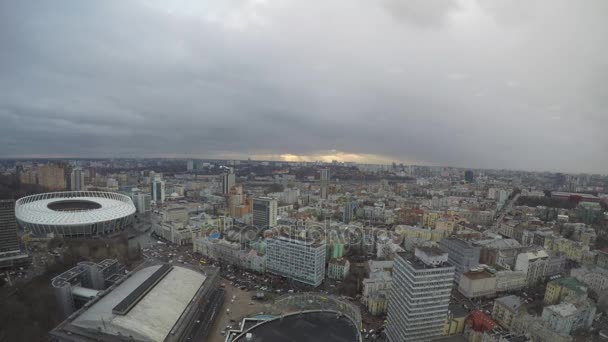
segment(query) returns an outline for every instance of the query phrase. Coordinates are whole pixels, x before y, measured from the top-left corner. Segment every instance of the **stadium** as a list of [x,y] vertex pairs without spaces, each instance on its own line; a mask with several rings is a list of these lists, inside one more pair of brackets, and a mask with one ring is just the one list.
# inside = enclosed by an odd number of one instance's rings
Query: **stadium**
[[73,191],[69,192],[55,192],[38,194],[22,198],[17,201],[15,207],[15,212],[18,223],[26,231],[36,235],[44,235],[52,233],[67,237],[91,237],[104,236],[123,231],[132,223],[136,209],[132,201],[128,196],[116,193],[89,191]]

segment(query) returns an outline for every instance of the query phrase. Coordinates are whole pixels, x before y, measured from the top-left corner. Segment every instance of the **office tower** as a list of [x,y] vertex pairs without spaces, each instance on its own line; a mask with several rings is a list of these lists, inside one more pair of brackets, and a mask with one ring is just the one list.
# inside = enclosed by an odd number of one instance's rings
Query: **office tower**
[[481,247],[474,245],[473,242],[455,238],[447,238],[449,239],[444,239],[439,242],[439,247],[448,254],[448,262],[456,268],[454,281],[458,283],[462,274],[478,266],[480,258]]
[[145,193],[135,192],[137,193],[133,193],[131,197],[134,204],[138,213],[146,213],[151,211],[151,195],[146,193]]
[[187,163],[187,171],[193,171],[194,169],[194,161],[192,160],[188,160]]
[[152,182],[151,185],[151,190],[152,200],[157,204],[155,205],[163,204],[165,200],[165,182],[159,177],[155,177]]
[[18,237],[17,234],[17,226],[15,212],[15,200],[0,200],[0,255],[7,253],[17,252],[20,250]]
[[264,229],[274,227],[277,223],[277,202],[275,199],[267,197],[262,197],[253,199],[253,225],[256,227],[262,228]]
[[326,199],[327,199],[328,195],[328,190],[330,175],[330,170],[328,169],[321,169],[320,172],[320,182],[321,198]]
[[48,165],[43,165],[38,167],[38,184],[52,191],[64,191],[66,188],[66,183],[65,179],[64,168],[60,166],[50,164]]
[[426,341],[441,334],[447,316],[454,276],[455,268],[447,263],[449,255],[437,247],[421,247],[415,249],[415,256],[409,256],[405,253],[398,253],[394,261],[393,278],[389,300],[386,333],[390,342],[403,342]]
[[229,194],[230,190],[235,184],[235,175],[232,168],[228,168],[227,172],[223,173],[221,177],[222,187],[222,194],[227,195]]
[[85,190],[84,183],[84,173],[83,173],[81,168],[74,168],[71,173],[70,178],[70,190],[75,191],[80,191]]
[[267,270],[272,273],[278,274],[315,287],[321,284],[325,276],[326,244],[320,242],[292,237],[282,236],[266,239]]

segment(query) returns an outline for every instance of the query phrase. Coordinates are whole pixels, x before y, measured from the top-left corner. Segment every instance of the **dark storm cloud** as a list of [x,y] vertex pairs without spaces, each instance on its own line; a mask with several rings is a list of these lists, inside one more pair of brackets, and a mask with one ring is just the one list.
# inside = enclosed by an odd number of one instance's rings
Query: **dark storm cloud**
[[66,1],[52,2],[2,1],[0,9],[0,156],[42,155],[99,156],[145,156],[162,155],[216,157],[276,156],[285,154],[314,157],[334,153],[445,165],[605,172],[608,162],[602,157],[607,146],[606,46],[605,1],[581,2],[540,0],[522,2],[458,0],[428,1],[233,1]]

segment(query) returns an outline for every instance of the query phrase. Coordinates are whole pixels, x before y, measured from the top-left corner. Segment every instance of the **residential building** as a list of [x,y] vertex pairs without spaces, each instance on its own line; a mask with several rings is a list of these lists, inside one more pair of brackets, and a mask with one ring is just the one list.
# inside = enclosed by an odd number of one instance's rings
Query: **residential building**
[[311,240],[307,240],[294,237],[279,236],[266,239],[267,271],[273,273],[278,274],[309,285],[316,287],[321,284],[325,276],[326,247],[325,243]]
[[515,270],[526,272],[527,281],[526,279],[527,286],[533,286],[544,280],[546,276],[549,263],[549,255],[543,250],[537,250],[539,251],[528,252],[519,254],[516,261]]
[[338,280],[343,280],[347,276],[350,269],[350,264],[348,260],[344,258],[331,258],[328,264],[328,270],[327,275],[329,279]]
[[358,205],[359,204],[355,201],[350,200],[352,201],[347,201],[344,206],[343,213],[343,222],[348,224],[349,223],[355,218],[356,209]]
[[544,301],[544,305],[555,305],[561,303],[566,297],[575,298],[587,298],[587,287],[580,281],[575,278],[561,278],[549,282],[546,287]]
[[267,197],[261,197],[253,199],[253,226],[264,229],[271,228],[277,225],[277,202],[275,199]]
[[84,174],[81,168],[74,168],[71,173],[70,178],[70,190],[75,191],[82,191],[87,189],[85,189],[84,178]]
[[366,268],[369,276],[362,281],[363,288],[361,300],[366,306],[369,312],[373,315],[385,314],[388,306],[388,297],[392,282],[392,272],[394,263],[392,260],[382,261],[368,260]]
[[589,329],[591,326],[596,312],[596,308],[589,299],[584,300],[573,303],[568,302],[555,305],[547,306],[543,309],[542,316],[543,319],[550,328],[554,331],[561,334],[569,334],[578,329]]
[[236,177],[232,168],[229,168],[226,173],[222,173],[221,178],[221,184],[222,194],[227,195],[229,195],[230,191],[231,188],[235,185]]
[[448,313],[442,333],[442,336],[452,336],[462,334],[464,330],[466,320],[469,315],[468,310],[465,310],[461,305],[457,304],[453,304],[448,307]]
[[598,294],[602,291],[608,288],[608,270],[604,268],[600,267],[596,267],[582,266],[584,267],[572,269],[570,275],[588,286],[588,288]]
[[45,165],[38,166],[37,174],[38,176],[38,184],[42,186],[51,191],[62,191],[66,190],[65,172],[63,167],[56,165],[49,164]]
[[470,241],[453,238],[447,238],[449,239],[444,239],[439,242],[439,247],[448,254],[448,262],[455,267],[456,271],[454,280],[458,283],[460,281],[460,277],[463,273],[475,268],[479,265],[480,252],[481,248],[475,245]]
[[323,200],[328,198],[328,192],[330,176],[330,170],[326,168],[320,170],[320,196]]
[[492,317],[502,326],[507,329],[510,328],[514,318],[519,313],[524,301],[523,299],[517,296],[513,295],[508,295],[510,296],[500,297],[494,301],[494,306],[492,312]]
[[405,253],[398,253],[394,261],[393,282],[389,299],[386,333],[390,342],[424,341],[441,335],[446,320],[455,271],[455,267],[448,264],[448,254],[436,247],[422,247],[415,249],[414,256],[409,256]]

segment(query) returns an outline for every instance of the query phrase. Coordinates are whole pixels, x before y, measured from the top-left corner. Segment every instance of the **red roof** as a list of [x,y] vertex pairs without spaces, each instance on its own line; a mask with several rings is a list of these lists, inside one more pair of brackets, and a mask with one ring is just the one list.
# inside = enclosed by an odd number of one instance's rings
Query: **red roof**
[[496,326],[498,324],[487,315],[483,312],[479,310],[474,310],[469,316],[466,321],[466,325],[471,325],[473,330],[479,332],[485,332],[493,330]]

